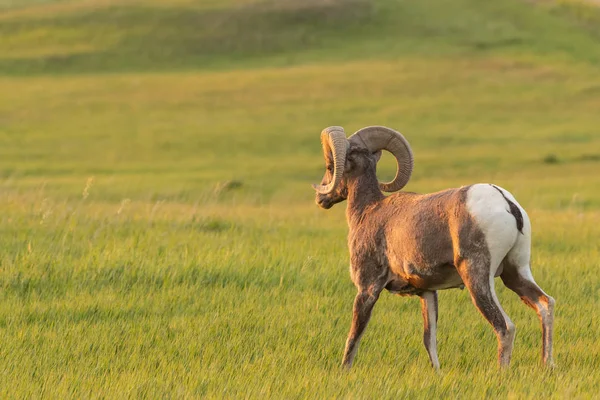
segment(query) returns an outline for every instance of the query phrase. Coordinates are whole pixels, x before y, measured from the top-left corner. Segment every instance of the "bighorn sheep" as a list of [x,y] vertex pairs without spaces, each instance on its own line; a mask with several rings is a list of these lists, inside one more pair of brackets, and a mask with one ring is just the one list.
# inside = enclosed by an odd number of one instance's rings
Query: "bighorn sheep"
[[[343,366],[350,368],[374,306],[384,288],[394,294],[420,296],[424,322],[424,342],[433,368],[439,368],[436,344],[436,331],[438,308],[436,291],[466,286],[476,307],[492,326],[498,339],[498,360],[501,367],[509,366],[516,328],[500,306],[494,289],[494,278],[500,276],[505,285],[520,296],[524,303],[536,311],[541,322],[543,334],[542,360],[545,364],[552,365],[552,340],[554,299],[545,293],[535,282],[530,270],[531,225],[526,212],[509,192],[495,185],[479,184],[428,194],[401,192],[385,197],[382,192],[397,192],[409,181],[413,166],[412,151],[407,141],[400,133],[383,126],[366,127],[346,139],[343,128],[334,126],[321,131],[321,139],[327,169],[320,185],[312,185],[316,191],[316,203],[325,210],[347,198],[348,245],[350,252],[350,276],[358,291],[354,302],[352,322],[343,357]],[[397,160],[397,174],[391,182],[379,183],[376,176],[376,165],[383,149],[391,152]]]

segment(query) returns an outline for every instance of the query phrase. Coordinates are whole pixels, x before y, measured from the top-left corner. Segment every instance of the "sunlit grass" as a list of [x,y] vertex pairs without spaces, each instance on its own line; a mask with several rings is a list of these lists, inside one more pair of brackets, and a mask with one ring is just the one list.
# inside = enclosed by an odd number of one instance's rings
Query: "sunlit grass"
[[500,299],[519,328],[512,370],[498,377],[495,364],[495,340],[490,329],[474,309],[465,291],[443,292],[440,298],[440,352],[444,370],[437,376],[430,369],[420,341],[420,319],[417,301],[384,295],[378,305],[354,371],[345,375],[337,367],[349,319],[353,290],[347,275],[342,215],[317,213],[308,205],[229,208],[218,203],[204,207],[170,201],[163,204],[134,201],[123,206],[83,200],[57,203],[41,197],[2,199],[9,217],[1,220],[9,251],[2,257],[0,325],[3,339],[4,379],[20,382],[2,387],[4,395],[40,394],[43,389],[54,395],[121,394],[161,396],[178,392],[182,395],[271,396],[356,395],[456,395],[474,397],[483,390],[495,396],[580,395],[594,390],[597,353],[595,332],[598,284],[596,276],[600,214],[592,212],[530,210],[536,229],[534,270],[540,284],[558,299],[556,348],[558,368],[550,375],[539,366],[540,334],[536,316],[513,295],[500,286]]

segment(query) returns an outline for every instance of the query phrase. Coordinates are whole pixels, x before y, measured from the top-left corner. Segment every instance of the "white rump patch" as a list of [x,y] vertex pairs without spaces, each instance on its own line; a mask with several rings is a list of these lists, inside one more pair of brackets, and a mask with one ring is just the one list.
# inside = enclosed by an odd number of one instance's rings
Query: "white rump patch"
[[[521,233],[517,229],[515,217],[510,212],[510,208],[503,196],[496,188],[489,184],[475,184],[468,190],[466,203],[468,211],[471,215],[484,234],[491,258],[491,272],[494,276],[501,262],[514,245]],[[500,188],[506,196],[513,202],[514,197],[508,192]],[[525,220],[526,216],[524,211],[519,205]],[[526,224],[528,230],[530,229],[528,220]],[[518,204],[515,199],[514,203],[518,206]]]

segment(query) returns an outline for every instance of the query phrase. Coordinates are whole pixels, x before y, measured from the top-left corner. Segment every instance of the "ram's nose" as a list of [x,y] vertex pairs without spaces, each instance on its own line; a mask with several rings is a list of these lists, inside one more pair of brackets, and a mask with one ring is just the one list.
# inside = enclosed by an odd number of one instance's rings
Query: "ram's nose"
[[333,202],[328,198],[320,194],[317,194],[315,199],[315,203],[320,207],[324,209],[329,209],[333,206]]

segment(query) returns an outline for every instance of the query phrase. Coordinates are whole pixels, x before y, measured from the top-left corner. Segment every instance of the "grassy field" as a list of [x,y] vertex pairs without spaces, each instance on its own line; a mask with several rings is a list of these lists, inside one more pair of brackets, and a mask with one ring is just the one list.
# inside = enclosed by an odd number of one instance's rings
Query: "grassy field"
[[[358,0],[299,1],[211,0],[92,0],[86,1],[0,0],[0,397],[5,398],[239,398],[483,398],[589,398],[597,396],[600,371],[600,9],[574,2]],[[405,134],[415,151],[415,172],[406,190],[424,192],[478,182],[494,182],[510,190],[528,211],[534,226],[533,273],[541,287],[557,299],[555,344],[556,370],[541,367],[541,332],[536,315],[498,282],[499,300],[518,327],[512,366],[507,372],[497,370],[495,337],[464,291],[441,291],[438,341],[442,370],[435,374],[422,345],[419,299],[381,295],[351,373],[339,369],[355,291],[349,277],[344,204],[325,212],[316,207],[310,183],[319,181],[324,170],[318,133],[328,125],[343,125],[348,133],[371,124],[391,125]],[[394,174],[393,162],[383,157],[380,178]]]

